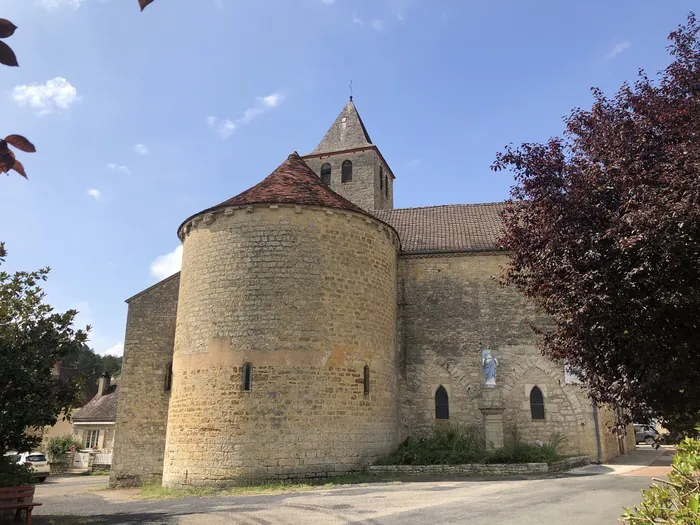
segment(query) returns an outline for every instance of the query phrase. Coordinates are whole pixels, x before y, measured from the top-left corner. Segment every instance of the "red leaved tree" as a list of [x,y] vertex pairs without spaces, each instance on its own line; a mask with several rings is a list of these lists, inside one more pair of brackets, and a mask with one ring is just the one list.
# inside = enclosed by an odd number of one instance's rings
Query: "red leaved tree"
[[598,402],[615,404],[637,415],[660,417],[676,430],[692,429],[700,420],[700,26],[692,12],[686,23],[669,35],[672,63],[652,80],[642,70],[634,85],[624,84],[612,99],[595,89],[592,109],[574,109],[565,121],[566,132],[544,144],[527,143],[515,148],[510,146],[498,155],[491,169],[513,171],[516,181],[503,217],[502,246],[510,252],[510,266],[503,270],[502,280],[533,300],[552,319],[552,325],[536,327],[544,355],[566,362],[579,374],[591,397]]

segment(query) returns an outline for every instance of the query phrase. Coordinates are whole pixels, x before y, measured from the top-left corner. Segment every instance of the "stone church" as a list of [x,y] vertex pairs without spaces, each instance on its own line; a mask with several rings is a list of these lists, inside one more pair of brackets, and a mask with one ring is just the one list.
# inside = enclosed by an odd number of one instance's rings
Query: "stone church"
[[[235,484],[244,480],[311,477],[344,473],[358,469],[393,451],[404,438],[445,422],[479,427],[491,447],[516,439],[546,442],[554,432],[565,436],[567,451],[588,454],[592,460],[605,460],[634,447],[633,439],[619,439],[608,433],[615,412],[593,405],[564,367],[541,356],[528,322],[537,312],[513,290],[500,287],[495,279],[508,256],[497,247],[502,203],[454,205],[396,209],[393,205],[395,174],[370,136],[351,98],[317,147],[304,157],[294,152],[271,174],[245,192],[186,218],[177,233],[183,245],[182,271],[129,298],[111,484],[130,485],[161,480],[164,486]],[[490,349],[497,362],[495,387],[485,386],[482,349]]]

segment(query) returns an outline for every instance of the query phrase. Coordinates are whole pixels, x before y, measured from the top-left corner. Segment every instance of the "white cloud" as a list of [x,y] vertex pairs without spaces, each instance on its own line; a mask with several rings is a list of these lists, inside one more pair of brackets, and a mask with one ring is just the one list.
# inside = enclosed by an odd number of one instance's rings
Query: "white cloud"
[[144,144],[135,144],[132,149],[135,153],[139,155],[145,155],[149,153],[150,149]]
[[101,192],[97,189],[92,188],[87,190],[86,195],[90,196],[96,200],[100,200],[101,196]]
[[353,12],[353,16],[352,20],[354,24],[355,23],[359,25],[364,25],[364,21],[358,17],[357,16],[355,12]]
[[49,11],[53,11],[58,9],[63,8],[69,7],[74,9],[78,9],[86,0],[36,0],[34,4]]
[[48,80],[45,84],[31,83],[33,84],[15,86],[12,93],[13,100],[21,107],[29,106],[31,108],[37,110],[38,115],[45,115],[51,113],[57,109],[67,109],[75,102],[80,99],[76,89],[65,78],[58,77]]
[[117,163],[110,163],[106,165],[106,168],[112,171],[122,173],[126,175],[131,175],[131,171],[128,167],[116,164]]
[[173,251],[158,257],[151,263],[150,270],[151,275],[159,280],[166,278],[181,270],[183,246],[179,244]]
[[371,27],[377,31],[381,31],[383,28],[383,24],[381,20],[377,19],[372,19],[370,23]]
[[389,0],[389,5],[391,10],[398,20],[401,21],[405,18],[405,14],[412,6],[414,0]]
[[109,355],[119,357],[123,355],[124,348],[124,344],[122,343],[117,343],[103,351],[104,352],[98,352],[102,355]]
[[246,109],[241,117],[235,120],[227,119],[221,119],[214,116],[207,116],[206,121],[208,126],[216,131],[222,139],[226,139],[231,136],[238,127],[248,124],[258,117],[279,106],[284,102],[286,98],[283,92],[279,91],[269,95],[260,97],[256,97],[256,105]]
[[619,43],[607,54],[605,58],[609,60],[613,59],[631,47],[632,43],[628,41],[624,41]]

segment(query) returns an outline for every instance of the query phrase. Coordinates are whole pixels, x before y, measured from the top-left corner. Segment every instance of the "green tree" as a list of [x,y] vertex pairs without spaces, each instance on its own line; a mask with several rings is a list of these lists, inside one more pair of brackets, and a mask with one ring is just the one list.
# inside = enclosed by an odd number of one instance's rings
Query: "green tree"
[[76,311],[70,310],[64,313],[56,313],[44,300],[44,293],[39,285],[48,278],[49,268],[32,272],[0,273],[0,453],[10,450],[29,450],[38,444],[39,439],[25,431],[55,424],[60,414],[69,412],[76,402],[80,388],[80,378],[64,378],[54,375],[54,364],[77,351],[87,338],[87,330],[76,330],[73,326]]
[[700,25],[692,13],[685,24],[669,35],[671,62],[654,82],[642,70],[635,85],[624,84],[612,99],[595,89],[592,109],[575,109],[566,120],[565,134],[544,144],[524,144],[499,154],[492,169],[510,169],[516,177],[511,200],[503,215],[502,246],[510,252],[510,266],[504,270],[503,280],[524,294],[550,316],[554,326],[538,326],[544,355],[567,362],[581,378],[593,400],[627,408],[620,424],[629,423],[629,413],[662,418],[670,429],[691,430],[700,418],[700,176]]

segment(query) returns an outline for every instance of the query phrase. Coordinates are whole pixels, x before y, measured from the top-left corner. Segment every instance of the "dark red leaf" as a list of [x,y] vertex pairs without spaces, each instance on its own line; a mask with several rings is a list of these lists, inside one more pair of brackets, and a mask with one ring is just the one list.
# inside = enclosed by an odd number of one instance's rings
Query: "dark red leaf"
[[7,38],[13,35],[17,27],[13,23],[6,19],[0,18],[0,38]]
[[9,150],[7,142],[4,140],[0,139],[0,155],[3,155],[10,154],[10,150]]
[[25,179],[28,178],[24,168],[21,162],[20,161],[15,159],[13,167],[10,169],[12,169],[17,172],[25,178]]
[[23,136],[15,134],[11,134],[6,137],[5,140],[8,143],[18,149],[25,152],[36,152],[35,146],[27,139]]
[[139,0],[139,5],[142,11],[151,3],[155,0]]
[[19,65],[16,57],[12,49],[5,43],[0,41],[0,63],[9,66],[15,67]]

